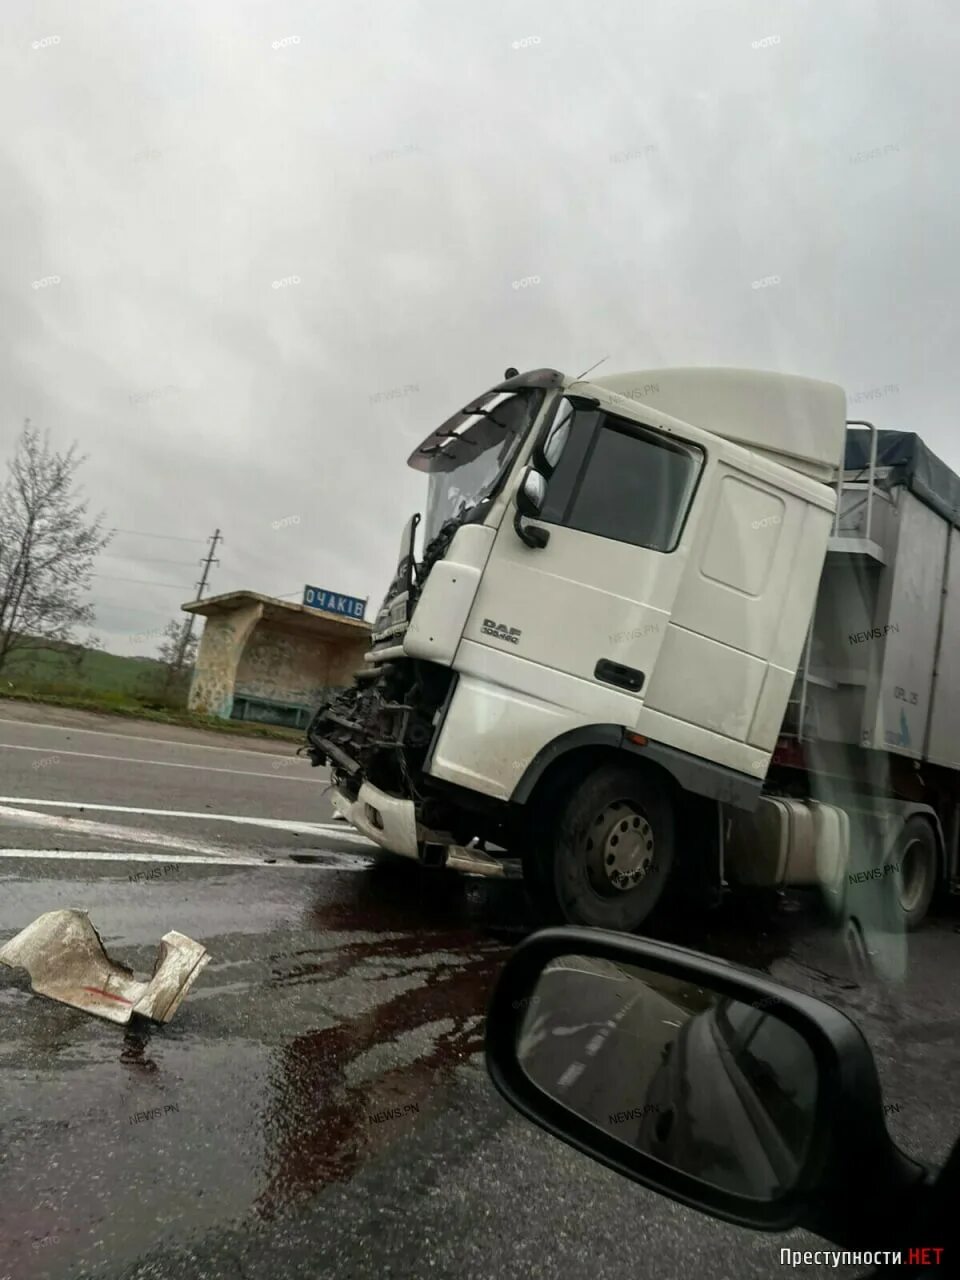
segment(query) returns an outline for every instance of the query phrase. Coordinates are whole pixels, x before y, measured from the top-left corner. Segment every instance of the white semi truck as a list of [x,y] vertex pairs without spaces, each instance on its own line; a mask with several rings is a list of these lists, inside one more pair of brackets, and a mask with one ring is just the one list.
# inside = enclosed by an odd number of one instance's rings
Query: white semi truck
[[836,911],[881,891],[902,928],[919,925],[935,892],[960,888],[960,480],[913,435],[849,422],[841,387],[801,377],[734,369],[689,368],[579,379],[551,370],[507,371],[504,381],[466,405],[416,448],[408,464],[430,476],[420,554],[415,515],[403,531],[398,569],[374,624],[370,650],[353,686],[319,709],[308,728],[306,749],[314,764],[330,766],[336,808],[354,827],[386,850],[428,864],[496,875],[514,857],[548,919],[632,931],[670,899],[743,887],[817,886]]

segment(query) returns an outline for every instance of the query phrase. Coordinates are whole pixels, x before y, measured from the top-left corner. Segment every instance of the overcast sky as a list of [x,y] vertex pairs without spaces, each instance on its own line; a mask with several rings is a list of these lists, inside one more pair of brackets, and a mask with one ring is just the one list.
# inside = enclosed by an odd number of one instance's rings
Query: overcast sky
[[339,4],[265,0],[108,0],[8,3],[3,12],[0,107],[0,459],[28,416],[64,447],[76,438],[89,457],[82,473],[91,503],[120,531],[96,569],[97,633],[112,652],[153,652],[151,637],[192,595],[206,538],[218,527],[224,536],[210,590],[250,589],[297,598],[306,582],[378,602],[394,569],[403,520],[422,505],[424,479],[404,466],[421,437],[514,366],[580,372],[606,355],[603,373],[691,364],[750,366],[836,380],[849,391],[852,415],[918,433],[960,472],[957,363],[960,11],[951,2],[563,0],[492,5],[376,0]]

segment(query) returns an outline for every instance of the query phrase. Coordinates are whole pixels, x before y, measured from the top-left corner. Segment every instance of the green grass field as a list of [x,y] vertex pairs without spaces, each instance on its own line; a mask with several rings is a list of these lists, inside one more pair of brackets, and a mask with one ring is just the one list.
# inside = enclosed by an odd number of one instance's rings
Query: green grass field
[[184,676],[175,688],[164,690],[164,665],[152,659],[121,656],[77,647],[61,652],[40,650],[11,658],[0,671],[0,697],[20,699],[161,722],[188,725],[237,735],[279,738],[288,741],[303,741],[303,731],[195,715],[185,710],[190,678]]

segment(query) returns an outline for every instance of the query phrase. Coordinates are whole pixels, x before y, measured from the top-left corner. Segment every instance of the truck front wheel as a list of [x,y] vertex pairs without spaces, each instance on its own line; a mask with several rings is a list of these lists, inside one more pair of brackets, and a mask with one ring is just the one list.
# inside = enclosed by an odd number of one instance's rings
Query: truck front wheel
[[663,899],[674,862],[674,818],[670,796],[641,773],[621,765],[605,765],[585,777],[562,802],[555,821],[542,828],[535,889],[549,915],[571,924],[628,932],[638,929]]

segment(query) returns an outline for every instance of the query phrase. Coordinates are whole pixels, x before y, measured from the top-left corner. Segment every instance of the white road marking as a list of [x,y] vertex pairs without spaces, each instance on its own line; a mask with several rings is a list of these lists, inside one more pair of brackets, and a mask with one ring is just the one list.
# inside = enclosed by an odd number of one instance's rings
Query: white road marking
[[600,1031],[589,1043],[586,1047],[586,1051],[587,1055],[592,1057],[597,1053],[604,1043],[609,1033],[605,1031]]
[[[176,811],[92,803],[29,798],[20,796],[0,796],[0,806],[11,804],[107,812],[228,822],[244,825],[260,826],[305,834],[318,834],[333,833],[340,839],[359,841],[368,845],[372,843],[357,832],[343,828],[345,824],[332,822],[314,823],[205,812]],[[4,816],[4,810],[0,807],[0,817]],[[70,827],[74,825],[74,820],[69,818]]]
[[65,755],[119,762],[148,765],[159,767],[170,767],[231,774],[247,777],[271,778],[282,781],[304,783],[315,785],[317,780],[311,777],[298,777],[286,775],[279,771],[268,773],[169,761],[143,759],[69,750],[63,748],[37,747],[20,744],[0,743],[0,749],[31,751],[51,755],[61,756]]
[[558,1079],[557,1083],[558,1089],[567,1089],[577,1081],[585,1069],[585,1064],[577,1062],[570,1065]]
[[[217,856],[177,854],[177,865],[190,864],[244,866],[273,866],[303,869],[304,865],[310,865],[312,870],[361,871],[369,869],[374,861],[354,854],[318,851],[314,851],[310,856],[324,857],[324,863],[306,864],[292,860],[289,854],[278,855],[275,859],[249,856],[224,854]],[[101,861],[171,863],[168,855],[156,853],[124,853],[108,851],[53,851],[30,849],[0,849],[0,858],[21,858],[45,860]]]
[[263,752],[236,747],[184,742],[168,739],[158,739],[132,734],[125,734],[106,730],[84,729],[67,725],[48,724],[0,717],[0,724],[13,724],[17,726],[55,731],[61,735],[79,733],[118,738],[127,741],[132,740],[170,746],[180,746],[195,750],[200,749],[223,751],[260,756],[287,758],[284,754],[278,751]]
[[[225,851],[221,846],[211,845],[162,832],[56,815],[39,814],[31,811],[0,805],[0,820],[7,819],[23,826],[37,827],[55,831],[60,834],[67,833],[93,835],[101,839],[120,840],[136,845],[158,845],[209,856],[222,856]],[[315,833],[333,836],[334,832]],[[370,848],[370,842],[364,842]]]

